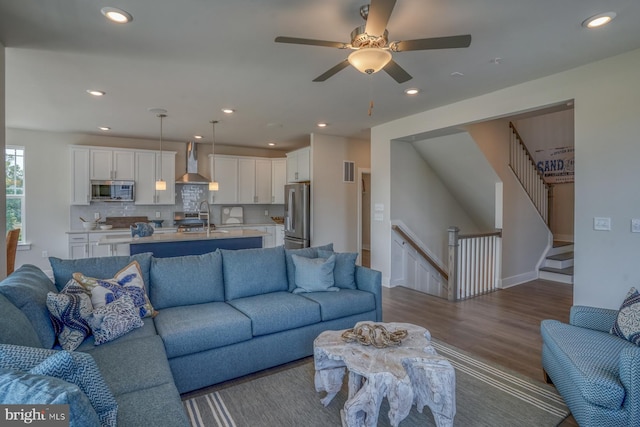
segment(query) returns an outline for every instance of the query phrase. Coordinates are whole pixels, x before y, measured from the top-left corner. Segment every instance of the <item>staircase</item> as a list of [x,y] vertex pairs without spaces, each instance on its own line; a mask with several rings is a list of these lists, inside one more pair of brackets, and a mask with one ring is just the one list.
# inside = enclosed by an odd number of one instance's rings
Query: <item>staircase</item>
[[553,247],[548,252],[544,264],[539,270],[539,279],[571,284],[573,283],[573,260],[574,254],[573,250],[574,246],[572,242],[560,242],[554,241]]

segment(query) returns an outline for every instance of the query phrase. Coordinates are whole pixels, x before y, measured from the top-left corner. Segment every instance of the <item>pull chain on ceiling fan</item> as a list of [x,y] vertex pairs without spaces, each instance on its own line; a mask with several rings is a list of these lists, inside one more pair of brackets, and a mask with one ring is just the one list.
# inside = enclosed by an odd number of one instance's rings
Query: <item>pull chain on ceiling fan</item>
[[459,48],[467,48],[471,42],[471,35],[461,35],[388,42],[388,36],[387,25],[397,0],[371,0],[370,5],[365,5],[360,8],[360,14],[367,23],[352,30],[350,43],[282,36],[276,37],[275,42],[280,43],[298,44],[354,50],[348,57],[313,80],[315,82],[321,82],[326,80],[350,65],[363,73],[370,74],[383,70],[399,83],[404,83],[413,77],[394,61],[392,53],[409,51]]

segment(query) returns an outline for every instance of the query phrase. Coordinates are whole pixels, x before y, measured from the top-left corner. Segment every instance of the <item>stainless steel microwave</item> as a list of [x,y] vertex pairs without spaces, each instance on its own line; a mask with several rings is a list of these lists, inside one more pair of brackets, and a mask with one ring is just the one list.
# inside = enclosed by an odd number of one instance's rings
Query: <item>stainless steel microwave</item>
[[91,201],[123,202],[134,201],[134,181],[117,181],[113,180],[99,181],[91,181]]

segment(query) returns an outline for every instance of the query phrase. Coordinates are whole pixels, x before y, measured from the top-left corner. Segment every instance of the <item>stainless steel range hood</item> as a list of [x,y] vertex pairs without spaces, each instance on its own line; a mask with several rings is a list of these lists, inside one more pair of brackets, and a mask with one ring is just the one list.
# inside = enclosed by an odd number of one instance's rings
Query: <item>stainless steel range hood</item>
[[197,143],[192,142],[188,142],[187,145],[186,159],[187,173],[180,178],[175,182],[178,184],[209,184],[210,179],[198,173],[197,152]]

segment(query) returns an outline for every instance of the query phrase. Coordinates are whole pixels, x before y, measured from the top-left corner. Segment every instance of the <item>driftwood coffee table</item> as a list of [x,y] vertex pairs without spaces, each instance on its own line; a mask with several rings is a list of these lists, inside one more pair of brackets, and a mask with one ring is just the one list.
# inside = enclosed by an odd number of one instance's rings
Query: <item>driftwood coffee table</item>
[[[324,406],[328,405],[342,387],[345,370],[349,371],[348,388],[348,399],[345,404],[342,414],[343,425],[350,427],[376,427],[382,398],[387,397],[390,408],[388,415],[392,426],[396,427],[409,413],[414,403],[420,413],[425,405],[431,409],[437,426],[442,427],[452,426],[456,410],[455,399],[455,370],[446,358],[438,355],[430,343],[430,333],[425,329],[415,325],[403,323],[378,323],[391,332],[401,329],[407,330],[408,335],[399,346],[380,348],[365,346],[355,342],[346,343],[341,336],[344,331],[325,331],[314,340],[315,387],[318,392],[324,391],[328,393],[321,401]],[[377,324],[371,322],[359,322],[356,327],[362,323]]]

